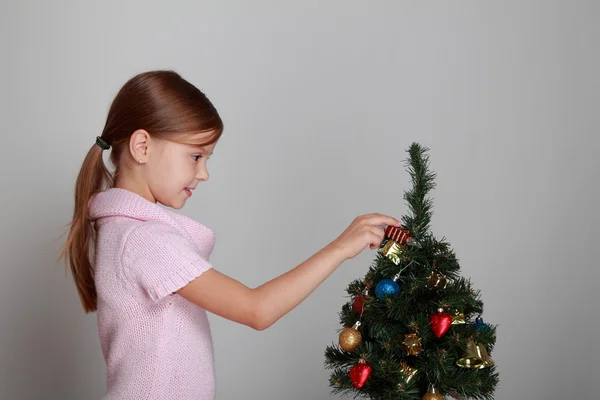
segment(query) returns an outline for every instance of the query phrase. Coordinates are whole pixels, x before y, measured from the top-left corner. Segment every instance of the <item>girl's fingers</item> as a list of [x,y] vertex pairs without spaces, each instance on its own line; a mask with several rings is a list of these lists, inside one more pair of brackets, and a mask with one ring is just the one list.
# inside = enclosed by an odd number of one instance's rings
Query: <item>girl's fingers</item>
[[384,237],[384,232],[381,230],[374,228],[373,227],[370,231],[369,239],[370,245],[370,249],[372,250],[379,247]]
[[379,214],[371,214],[367,219],[368,223],[374,225],[389,225],[397,227],[401,227],[401,223],[396,219],[390,216],[383,215]]

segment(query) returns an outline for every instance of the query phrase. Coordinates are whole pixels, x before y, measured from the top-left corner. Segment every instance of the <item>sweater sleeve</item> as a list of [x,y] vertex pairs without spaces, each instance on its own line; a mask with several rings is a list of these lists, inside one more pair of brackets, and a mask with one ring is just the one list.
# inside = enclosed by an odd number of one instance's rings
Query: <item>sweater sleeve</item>
[[144,223],[132,229],[125,241],[122,256],[123,272],[127,281],[135,287],[139,288],[153,300],[157,301],[177,291],[212,267],[211,263],[203,257],[190,241],[170,226],[160,223]]

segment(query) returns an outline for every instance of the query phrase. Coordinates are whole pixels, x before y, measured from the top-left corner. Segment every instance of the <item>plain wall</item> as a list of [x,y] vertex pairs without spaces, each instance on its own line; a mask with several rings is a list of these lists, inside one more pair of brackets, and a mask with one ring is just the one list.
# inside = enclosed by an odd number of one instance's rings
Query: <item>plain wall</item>
[[[105,388],[105,367],[97,337],[96,314],[84,315],[71,278],[55,258],[62,241],[58,239],[72,214],[73,184],[84,156],[103,127],[109,105],[121,85],[134,74],[150,69],[173,68],[206,92],[224,118],[226,130],[209,163],[210,181],[201,185],[182,212],[214,229],[217,243],[212,257],[215,267],[248,285],[258,285],[290,269],[337,237],[358,214],[378,212],[399,217],[407,211],[401,195],[410,185],[403,161],[413,140],[430,147],[431,167],[438,174],[432,231],[454,245],[464,273],[482,293],[485,320],[499,325],[496,349],[492,355],[501,376],[495,399],[589,399],[598,397],[599,324],[598,319],[598,233],[599,175],[600,3],[595,1],[411,2],[312,1],[282,2],[28,1],[4,0],[0,6],[0,120],[1,124],[0,291],[0,399],[99,399]],[[350,281],[364,276],[375,254],[368,250],[344,264],[303,303],[264,333],[210,315],[215,345],[218,400],[257,399],[313,400],[330,398],[329,371],[323,368],[325,346],[337,341],[341,306],[348,300],[344,291]]]

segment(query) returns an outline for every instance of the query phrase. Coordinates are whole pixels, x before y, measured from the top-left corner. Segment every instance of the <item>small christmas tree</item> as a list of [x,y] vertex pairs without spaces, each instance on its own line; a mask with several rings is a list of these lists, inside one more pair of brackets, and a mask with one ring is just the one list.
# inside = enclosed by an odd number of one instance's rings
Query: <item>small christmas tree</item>
[[412,179],[412,189],[405,192],[404,196],[409,208],[409,215],[402,216],[402,228],[390,227],[386,228],[386,237],[364,279],[351,282],[346,290],[352,299],[341,308],[340,321],[345,328],[340,333],[338,343],[327,347],[325,354],[325,366],[333,371],[330,377],[331,392],[380,400],[398,400],[443,399],[446,395],[459,399],[492,399],[498,379],[494,364],[489,355],[495,345],[496,327],[482,321],[483,306],[479,292],[473,289],[470,281],[460,276],[459,262],[449,244],[443,239],[436,239],[429,230],[432,213],[432,200],[426,196],[434,186],[435,174],[429,171],[428,149],[414,142],[408,150],[407,169]]

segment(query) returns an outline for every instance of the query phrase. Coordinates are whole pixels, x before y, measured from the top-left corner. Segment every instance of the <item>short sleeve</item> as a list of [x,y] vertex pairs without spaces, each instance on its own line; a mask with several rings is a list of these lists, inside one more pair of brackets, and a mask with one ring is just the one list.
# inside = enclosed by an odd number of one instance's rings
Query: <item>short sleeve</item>
[[123,272],[129,283],[145,292],[151,299],[156,301],[177,291],[212,267],[209,261],[205,259],[195,247],[192,242],[170,226],[162,223],[145,222],[131,230],[127,236],[124,245],[122,258]]

